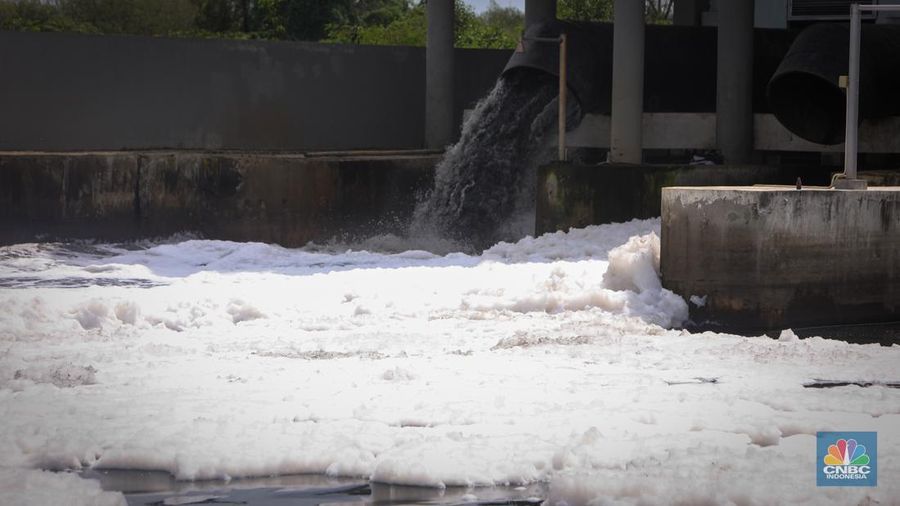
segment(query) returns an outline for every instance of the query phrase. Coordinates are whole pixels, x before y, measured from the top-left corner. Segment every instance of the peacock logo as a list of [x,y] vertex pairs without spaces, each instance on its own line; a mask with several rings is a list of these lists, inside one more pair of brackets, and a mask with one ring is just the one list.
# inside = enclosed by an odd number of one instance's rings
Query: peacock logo
[[817,486],[877,486],[877,434],[873,432],[817,432]]
[[839,439],[836,443],[828,446],[828,453],[824,458],[824,464],[834,466],[854,465],[855,466],[864,466],[870,464],[870,458],[866,451],[866,447],[860,444],[854,439]]

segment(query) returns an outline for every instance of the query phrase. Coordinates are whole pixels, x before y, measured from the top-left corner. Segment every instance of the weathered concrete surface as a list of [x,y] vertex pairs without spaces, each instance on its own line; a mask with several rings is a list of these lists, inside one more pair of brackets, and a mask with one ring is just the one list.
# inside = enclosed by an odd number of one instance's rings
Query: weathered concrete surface
[[126,236],[138,225],[134,211],[137,204],[136,193],[139,181],[137,156],[111,156],[95,154],[79,154],[65,157],[34,154],[18,154],[13,156],[0,155],[0,243],[40,240],[56,236],[65,230],[78,226],[78,237],[107,236]]
[[64,238],[95,238],[105,240],[119,240],[168,235],[179,232],[195,232],[209,238],[279,243],[288,247],[313,242],[402,232],[414,209],[416,194],[430,186],[437,155],[424,153],[386,156],[326,156],[152,152],[134,153],[0,153],[0,244]]
[[685,297],[706,297],[703,307],[690,303],[693,323],[700,325],[736,329],[765,329],[900,320],[900,187],[871,188],[866,191],[845,191],[822,188],[798,190],[791,187],[675,187],[662,190],[661,268],[664,286]]
[[[618,165],[614,164],[588,165],[555,162],[539,168],[536,200],[536,233],[540,234],[597,224],[628,221],[635,218],[648,218],[660,216],[660,202],[662,187],[692,185],[706,186],[711,185],[784,184],[794,182],[800,173],[796,170],[763,166],[645,165]],[[824,171],[802,171],[804,184],[826,184],[830,179],[830,173]]]

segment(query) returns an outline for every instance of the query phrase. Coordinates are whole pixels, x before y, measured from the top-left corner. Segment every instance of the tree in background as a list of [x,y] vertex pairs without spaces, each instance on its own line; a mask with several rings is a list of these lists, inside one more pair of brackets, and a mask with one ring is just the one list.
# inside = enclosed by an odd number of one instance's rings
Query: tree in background
[[[401,45],[424,46],[426,41],[427,25],[425,2],[421,1],[415,4],[406,4],[405,9],[395,9],[379,21],[358,24],[338,23],[329,26],[326,42],[370,44],[379,45]],[[524,25],[524,14],[518,9],[501,7],[493,1],[485,12],[479,15],[470,7],[461,1],[457,0],[455,4],[455,46],[467,48],[475,47],[484,48],[514,48]]]
[[654,24],[670,24],[672,19],[673,9],[673,0],[645,0],[645,16],[647,23]]
[[[557,10],[558,18],[576,21],[612,21],[614,14],[614,0],[559,0]],[[645,19],[648,24],[666,24],[671,23],[673,4],[673,0],[645,0]]]
[[516,7],[501,7],[495,0],[491,0],[487,9],[479,16],[481,21],[487,26],[493,27],[500,31],[506,36],[516,42],[524,29],[524,13]]
[[[304,40],[359,44],[424,46],[426,37],[425,0],[38,0],[0,0],[0,30],[71,31],[87,33]],[[455,43],[457,47],[482,48],[514,48],[525,24],[523,11],[513,7],[502,7],[493,0],[485,12],[478,14],[461,0],[455,0]],[[558,18],[586,21],[608,21],[612,19],[614,0],[558,0]],[[673,0],[645,0],[645,12],[649,23],[668,23],[671,18]]]
[[115,34],[158,35],[188,31],[193,28],[197,12],[196,7],[192,0],[131,0],[126,2],[119,0],[58,0],[58,7],[63,15],[85,25],[92,25],[98,33]]
[[279,8],[285,29],[285,38],[295,40],[306,40],[317,41],[327,37],[327,26],[340,19],[342,12],[346,12],[352,3],[352,0],[339,0],[324,2],[317,0],[281,0]]
[[398,18],[410,8],[406,0],[194,0],[200,13],[196,25],[201,32],[209,35],[226,34],[232,37],[301,40],[318,41],[329,37],[330,27],[340,26],[344,33],[343,38],[353,41],[359,38],[357,33],[366,27],[387,24]]
[[499,49],[514,48],[518,41],[524,28],[524,12],[514,8],[502,8],[495,1],[491,1],[488,8],[480,15],[475,14],[471,7],[458,0],[455,4],[456,25],[455,30],[455,46],[466,48],[488,48]]
[[613,14],[613,0],[559,0],[557,8],[557,18],[575,21],[608,21],[612,20]]
[[0,30],[21,31],[72,32],[93,33],[99,32],[93,25],[76,21],[62,13],[58,6],[37,0],[0,1]]
[[286,30],[283,12],[285,5],[284,0],[191,0],[197,7],[198,14],[194,24],[194,33],[188,33],[184,35],[196,35],[210,37],[247,38],[255,38],[276,39],[285,38]]
[[417,32],[419,12],[406,0],[359,0],[348,2],[335,12],[333,19],[324,26],[325,36],[320,38],[327,42],[333,42],[359,44],[372,44],[379,40],[384,40],[383,44],[398,45],[409,45],[416,39],[411,34]]

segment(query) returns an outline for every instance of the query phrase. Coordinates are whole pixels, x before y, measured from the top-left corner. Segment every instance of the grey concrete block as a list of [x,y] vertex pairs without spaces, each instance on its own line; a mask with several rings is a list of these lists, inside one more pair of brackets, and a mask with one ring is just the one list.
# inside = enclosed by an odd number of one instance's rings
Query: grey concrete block
[[736,329],[763,329],[900,320],[900,187],[870,188],[864,191],[762,187],[675,187],[662,190],[661,268],[664,286],[685,297],[706,297],[704,306],[690,305],[695,324]]

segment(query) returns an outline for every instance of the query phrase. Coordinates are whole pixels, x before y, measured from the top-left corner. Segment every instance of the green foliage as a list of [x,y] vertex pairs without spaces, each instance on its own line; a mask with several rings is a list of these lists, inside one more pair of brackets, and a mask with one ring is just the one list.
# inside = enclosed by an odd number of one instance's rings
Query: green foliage
[[411,5],[405,0],[357,0],[336,11],[335,20],[326,26],[327,34],[323,41],[328,42],[355,44],[409,45],[424,45],[425,35],[425,14],[424,5]]
[[285,38],[286,34],[285,20],[283,14],[285,0],[191,0],[197,8],[197,16],[194,23],[193,32],[189,31],[178,35],[193,36],[213,36],[233,38]]
[[487,10],[480,15],[475,15],[471,8],[457,0],[456,5],[456,22],[455,43],[457,47],[472,48],[488,48],[503,49],[515,47],[524,27],[524,13],[514,8],[502,8],[496,2],[492,0]]
[[613,0],[559,0],[557,7],[557,18],[575,21],[611,21],[613,18]]
[[671,24],[674,5],[674,0],[645,0],[645,16],[647,23],[654,24]]
[[[360,44],[424,46],[426,41],[426,8],[424,0],[92,0],[58,0],[51,2],[36,0],[0,0],[0,30],[67,31],[106,34],[126,34],[198,37],[251,38],[305,40]],[[457,47],[486,48],[514,48],[524,26],[524,14],[516,8],[502,7],[494,0],[486,11],[479,15],[461,0],[455,0],[455,43]],[[570,4],[580,6],[573,12],[584,13],[594,0],[560,0],[561,9]]]
[[479,17],[486,25],[495,27],[517,40],[520,36],[524,28],[524,13],[520,10],[514,7],[501,7],[496,0],[491,0],[488,9]]
[[63,32],[75,32],[94,33],[98,31],[94,26],[88,23],[79,22],[63,14],[57,6],[44,3],[39,0],[20,0],[18,1],[0,1],[0,30],[26,31]]
[[[334,24],[329,27],[326,42],[370,44],[377,45],[401,45],[424,46],[426,42],[427,23],[425,2],[420,2],[414,5],[406,5],[404,9],[394,9],[387,23]],[[461,1],[457,0],[455,4],[455,46],[467,48],[514,48],[524,25],[524,15],[517,9],[503,8],[494,3],[482,14],[478,15],[468,6]]]
[[318,0],[280,0],[280,10],[285,29],[286,38],[296,40],[319,40],[326,36],[328,25],[339,19],[340,12],[348,7],[353,2],[346,0],[325,2]]
[[162,35],[192,29],[196,14],[196,7],[191,0],[132,0],[128,1],[114,0],[59,0],[59,9],[63,15],[85,25],[91,25],[100,33],[117,34]]
[[[557,14],[559,18],[576,21],[612,21],[614,12],[614,0],[558,0]],[[645,19],[648,24],[671,24],[672,9],[674,4],[673,0],[644,0]]]

